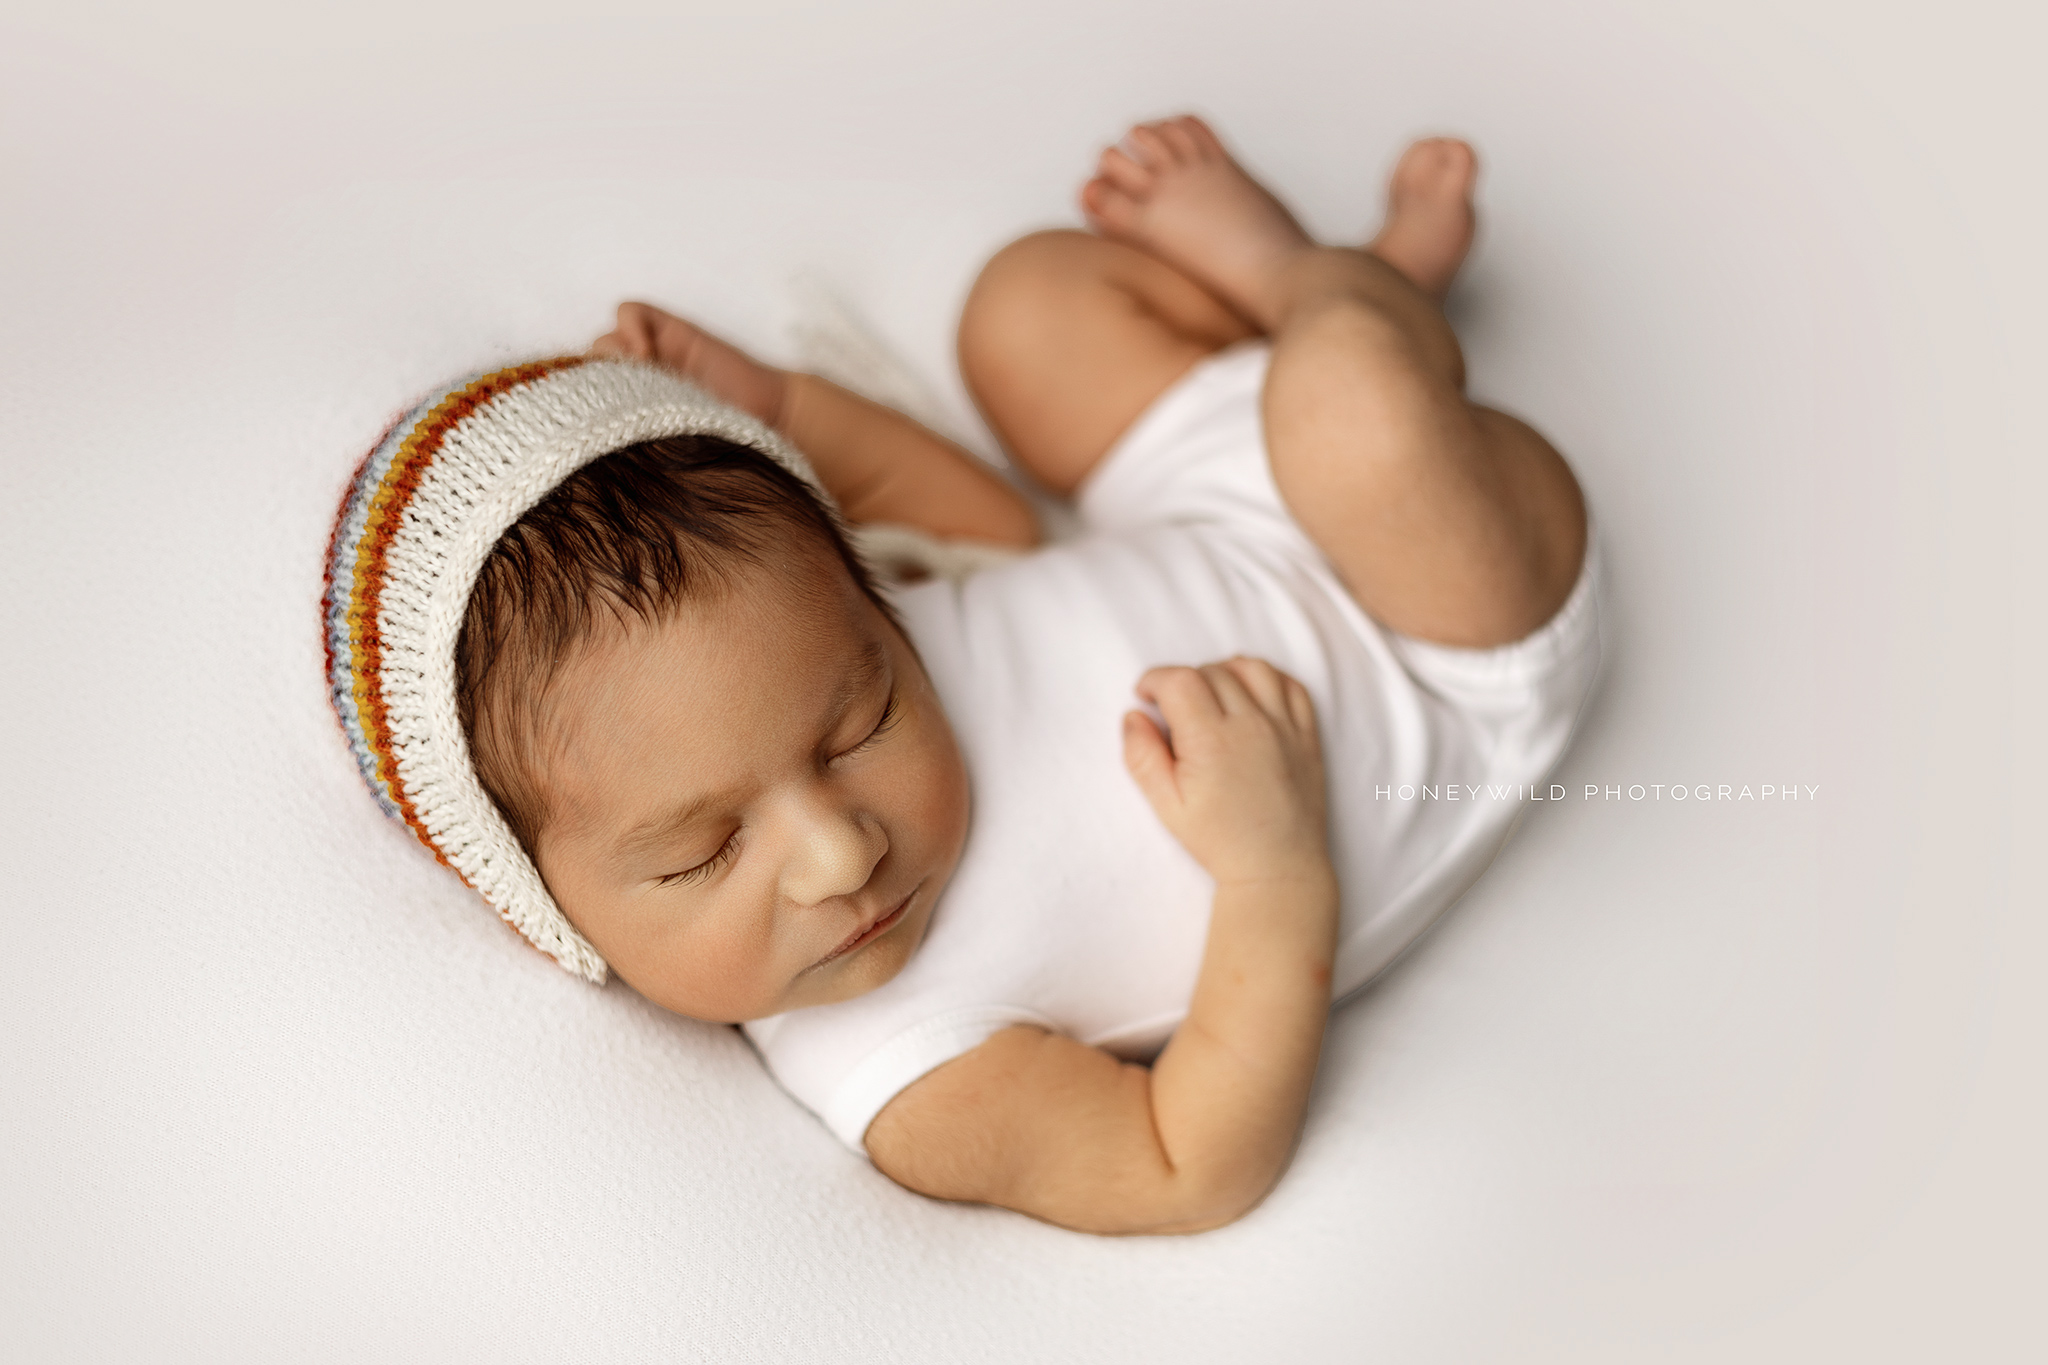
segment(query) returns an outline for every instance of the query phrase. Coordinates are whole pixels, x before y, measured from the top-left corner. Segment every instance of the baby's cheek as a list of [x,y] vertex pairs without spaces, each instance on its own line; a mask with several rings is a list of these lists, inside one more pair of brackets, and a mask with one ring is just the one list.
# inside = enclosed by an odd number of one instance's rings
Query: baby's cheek
[[967,774],[959,753],[948,734],[944,751],[937,756],[923,788],[926,793],[925,818],[934,841],[939,846],[956,851],[964,840],[969,820],[970,790]]
[[917,830],[920,842],[930,854],[956,846],[964,838],[969,809],[969,784],[962,757],[950,726],[934,703],[932,712],[922,717],[913,757],[901,779],[905,814]]
[[627,979],[660,1005],[678,1014],[718,1022],[734,1022],[775,1012],[781,986],[769,969],[771,952],[751,926],[738,927],[711,922],[660,935],[658,939],[637,945],[635,964],[615,962]]

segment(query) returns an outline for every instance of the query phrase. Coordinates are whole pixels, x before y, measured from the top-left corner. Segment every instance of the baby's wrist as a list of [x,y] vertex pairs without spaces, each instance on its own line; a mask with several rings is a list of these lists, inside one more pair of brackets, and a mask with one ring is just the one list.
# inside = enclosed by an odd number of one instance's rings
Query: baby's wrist
[[1218,879],[1212,904],[1210,950],[1223,953],[1243,970],[1254,970],[1259,962],[1295,962],[1304,948],[1327,969],[1334,946],[1341,906],[1340,887],[1334,870],[1325,857],[1317,864],[1276,867],[1263,874],[1249,871],[1230,879]]

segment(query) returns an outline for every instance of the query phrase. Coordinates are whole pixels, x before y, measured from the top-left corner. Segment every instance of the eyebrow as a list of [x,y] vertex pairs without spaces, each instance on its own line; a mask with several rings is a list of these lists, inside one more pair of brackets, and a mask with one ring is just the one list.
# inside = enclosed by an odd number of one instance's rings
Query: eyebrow
[[[707,793],[686,800],[631,827],[612,847],[612,857],[622,860],[644,855],[662,847],[721,800],[719,793]],[[887,655],[880,642],[870,637],[833,693],[824,734],[829,735],[840,724],[849,708],[866,693],[888,670]]]

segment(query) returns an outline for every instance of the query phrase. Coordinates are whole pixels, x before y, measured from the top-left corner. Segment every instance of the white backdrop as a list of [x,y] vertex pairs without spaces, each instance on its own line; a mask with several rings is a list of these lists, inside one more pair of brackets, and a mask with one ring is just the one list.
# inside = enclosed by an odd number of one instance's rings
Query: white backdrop
[[[0,1311],[11,1359],[1747,1361],[2040,1359],[2044,1133],[2041,876],[2015,849],[2041,822],[2038,520],[2043,287],[2038,7],[1775,0],[1443,0],[1429,5],[1042,0],[1029,4],[359,3],[326,18],[280,18],[277,6],[18,6],[0,9],[0,431],[6,777],[0,792]],[[503,358],[583,345],[622,295],[652,297],[783,356],[793,274],[829,280],[940,389],[959,431],[986,447],[950,365],[950,326],[978,262],[1010,235],[1061,222],[1096,150],[1135,117],[1201,110],[1327,235],[1363,235],[1402,142],[1438,130],[1471,137],[1484,160],[1481,245],[1454,301],[1479,395],[1532,417],[1574,458],[1611,551],[1613,664],[1580,744],[1491,873],[1432,938],[1336,1022],[1298,1161],[1270,1202],[1237,1226],[1187,1240],[1105,1241],[905,1194],[848,1153],[774,1088],[732,1032],[668,1018],[617,985],[593,992],[524,947],[378,813],[360,790],[321,694],[315,608],[323,537],[350,465],[393,412],[433,380]],[[1818,787],[1799,804],[1670,800],[1673,783]],[[1606,785],[1666,784],[1664,800],[1604,800]]]

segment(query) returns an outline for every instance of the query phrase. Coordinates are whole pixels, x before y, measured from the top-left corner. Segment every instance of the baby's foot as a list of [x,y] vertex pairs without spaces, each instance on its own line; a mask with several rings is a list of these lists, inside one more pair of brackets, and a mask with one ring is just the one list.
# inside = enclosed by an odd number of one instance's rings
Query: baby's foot
[[1081,189],[1080,202],[1093,227],[1105,236],[1131,243],[1189,272],[1252,321],[1270,321],[1269,291],[1284,264],[1296,254],[1315,245],[1287,209],[1233,160],[1212,130],[1199,118],[1184,116],[1134,127],[1120,144],[1104,152],[1096,175]]
[[654,361],[692,380],[716,396],[774,427],[781,421],[788,373],[762,364],[730,344],[677,317],[646,304],[629,302],[619,305],[616,330],[594,341],[590,354],[602,357],[625,357]]
[[1470,145],[1450,137],[1417,141],[1405,151],[1390,180],[1386,218],[1381,230],[1366,249],[1395,267],[1426,292],[1441,302],[1472,244],[1476,222],[1471,197],[1477,171],[1476,157]]

